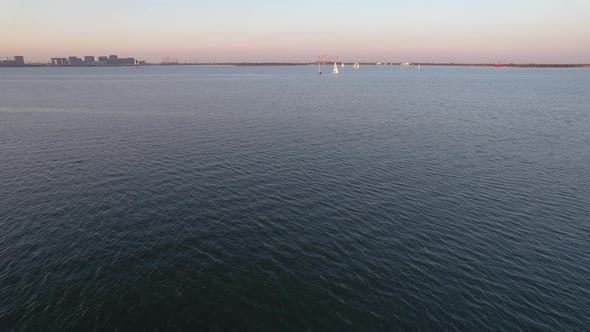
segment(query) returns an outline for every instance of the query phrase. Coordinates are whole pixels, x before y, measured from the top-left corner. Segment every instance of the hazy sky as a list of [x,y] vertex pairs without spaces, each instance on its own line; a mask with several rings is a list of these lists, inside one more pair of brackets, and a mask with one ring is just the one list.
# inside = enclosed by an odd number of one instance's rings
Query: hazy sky
[[48,61],[49,57],[117,54],[158,61],[165,56],[182,60],[217,61],[311,61],[319,54],[338,56],[345,61],[524,62],[590,63],[590,0],[447,0],[418,0],[358,1],[305,0],[286,2],[278,0],[219,0],[215,1],[161,0],[0,0],[0,56],[24,55],[28,60]]

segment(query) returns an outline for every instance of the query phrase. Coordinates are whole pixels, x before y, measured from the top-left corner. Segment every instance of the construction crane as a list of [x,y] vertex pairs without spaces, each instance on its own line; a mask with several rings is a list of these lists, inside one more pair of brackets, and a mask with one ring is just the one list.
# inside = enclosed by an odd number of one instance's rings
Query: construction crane
[[320,55],[319,55],[315,61],[314,63],[317,64],[327,64],[331,63],[338,62],[339,58],[339,56]]

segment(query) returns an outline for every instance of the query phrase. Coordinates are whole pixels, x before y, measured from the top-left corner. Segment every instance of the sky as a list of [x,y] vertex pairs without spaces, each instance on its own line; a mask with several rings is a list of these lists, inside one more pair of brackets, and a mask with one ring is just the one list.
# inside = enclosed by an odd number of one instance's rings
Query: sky
[[0,56],[24,55],[28,61],[48,62],[50,57],[118,54],[159,63],[165,56],[180,61],[218,62],[233,61],[294,61],[309,62],[321,55],[335,56],[344,61],[502,63],[590,63],[590,0],[414,0],[362,1],[302,0],[298,1],[242,0],[193,1],[183,0],[0,0]]

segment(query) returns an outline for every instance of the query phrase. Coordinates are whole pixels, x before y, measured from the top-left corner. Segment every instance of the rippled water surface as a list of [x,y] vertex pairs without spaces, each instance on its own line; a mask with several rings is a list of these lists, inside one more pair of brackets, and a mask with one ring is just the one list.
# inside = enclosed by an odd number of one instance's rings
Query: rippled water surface
[[186,67],[106,68],[0,68],[0,330],[136,329],[289,330],[517,330],[586,330],[590,322],[590,70],[423,67],[420,71],[415,68],[366,66],[357,71],[345,66],[339,76],[315,74],[315,66],[279,67]]

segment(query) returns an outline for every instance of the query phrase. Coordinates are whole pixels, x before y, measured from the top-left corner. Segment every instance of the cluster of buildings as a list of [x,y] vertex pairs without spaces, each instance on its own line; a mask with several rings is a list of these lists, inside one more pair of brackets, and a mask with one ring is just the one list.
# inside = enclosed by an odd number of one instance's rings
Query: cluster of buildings
[[24,67],[25,65],[24,57],[22,56],[13,56],[15,57],[11,58],[0,59],[0,67]]
[[107,56],[99,56],[97,59],[93,56],[84,56],[84,59],[73,56],[66,58],[51,58],[51,66],[69,66],[73,67],[86,66],[131,66],[144,65],[146,61],[140,61],[133,58],[119,58],[118,55],[111,55]]

